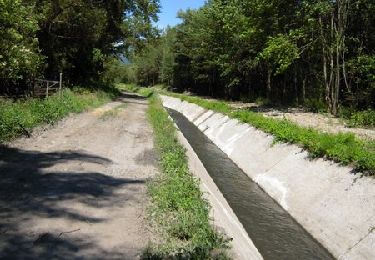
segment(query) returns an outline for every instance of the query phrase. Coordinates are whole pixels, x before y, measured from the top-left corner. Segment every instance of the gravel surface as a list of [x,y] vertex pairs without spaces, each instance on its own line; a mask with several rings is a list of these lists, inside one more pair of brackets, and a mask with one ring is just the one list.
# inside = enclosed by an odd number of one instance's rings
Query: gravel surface
[[146,182],[157,172],[156,160],[153,148],[153,133],[146,117],[147,101],[142,98],[124,94],[121,98],[98,109],[69,117],[44,131],[36,131],[30,139],[22,138],[0,148],[0,259],[136,259],[153,238],[153,234],[147,227],[145,217],[145,209],[148,203]]

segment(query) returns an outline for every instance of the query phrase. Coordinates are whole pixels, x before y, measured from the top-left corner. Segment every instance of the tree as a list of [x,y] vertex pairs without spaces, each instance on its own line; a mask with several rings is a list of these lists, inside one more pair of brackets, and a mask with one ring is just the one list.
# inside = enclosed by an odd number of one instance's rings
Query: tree
[[[337,116],[341,106],[363,109],[375,106],[374,74],[375,38],[375,2],[368,0],[304,0],[300,1],[288,0],[260,0],[252,1],[230,0],[210,0],[202,7],[196,10],[187,10],[178,14],[182,22],[174,28],[176,32],[172,48],[168,47],[162,51],[160,62],[153,63],[153,71],[159,71],[159,81],[164,82],[166,73],[162,72],[173,64],[173,73],[171,81],[174,87],[181,91],[187,90],[199,94],[230,99],[248,99],[266,98],[270,101],[284,104],[325,103],[329,112]],[[162,35],[159,44],[165,45],[167,35]],[[142,54],[143,59],[147,61],[147,54]]]
[[[132,1],[120,0],[97,1],[75,0],[55,0],[51,1],[43,0],[35,0],[34,8],[36,13],[41,13],[43,18],[39,21],[40,28],[38,35],[41,51],[47,58],[47,63],[46,76],[50,78],[56,77],[62,70],[72,83],[78,83],[88,81],[94,82],[100,79],[98,77],[104,69],[104,65],[107,58],[130,48],[130,45],[135,45],[135,38],[148,37],[147,33],[152,29],[151,22],[158,18],[156,15],[159,9],[158,1],[130,0]],[[138,27],[132,26],[138,23]]]
[[36,33],[38,29],[38,16],[33,13],[31,7],[22,3],[20,0],[0,0],[0,78],[7,79],[22,79],[34,77],[41,73],[41,66],[43,59],[39,52],[38,45],[38,40],[36,37]]

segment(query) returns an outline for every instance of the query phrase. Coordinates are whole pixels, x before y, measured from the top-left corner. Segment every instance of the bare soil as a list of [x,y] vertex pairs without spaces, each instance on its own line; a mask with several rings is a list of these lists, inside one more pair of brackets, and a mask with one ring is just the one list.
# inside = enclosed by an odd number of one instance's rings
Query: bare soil
[[147,100],[140,97],[125,94],[121,98],[98,109],[69,117],[50,129],[33,134],[31,138],[22,138],[0,148],[0,259],[137,259],[154,235],[148,230],[145,218],[148,201],[146,183],[157,171],[156,161],[153,147],[152,130],[146,118]]

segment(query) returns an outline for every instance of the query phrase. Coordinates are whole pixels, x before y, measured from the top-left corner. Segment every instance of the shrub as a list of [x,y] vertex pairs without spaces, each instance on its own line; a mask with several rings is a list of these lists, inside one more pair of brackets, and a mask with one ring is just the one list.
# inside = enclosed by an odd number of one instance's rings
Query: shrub
[[0,142],[6,141],[24,134],[27,134],[32,128],[42,124],[51,124],[66,116],[70,113],[76,113],[81,112],[90,107],[95,107],[100,105],[114,97],[115,93],[100,91],[91,92],[91,91],[75,88],[74,90],[64,89],[61,96],[58,95],[52,96],[46,99],[36,99],[36,98],[13,102],[8,100],[0,100]]
[[326,113],[327,111],[327,107],[326,105],[322,100],[318,99],[308,99],[306,100],[305,100],[304,104],[309,111],[315,113]]
[[364,111],[356,112],[352,113],[349,120],[349,126],[354,127],[362,126],[369,127],[375,127],[375,111],[373,110],[366,110],[368,111]]

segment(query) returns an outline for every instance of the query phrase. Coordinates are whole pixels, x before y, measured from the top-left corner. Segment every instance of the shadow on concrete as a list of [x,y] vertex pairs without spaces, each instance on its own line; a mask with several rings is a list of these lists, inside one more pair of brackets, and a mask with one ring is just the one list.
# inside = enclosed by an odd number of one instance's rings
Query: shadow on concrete
[[[70,203],[80,203],[85,206],[97,208],[122,203],[126,203],[126,199],[132,200],[132,198],[116,198],[113,194],[118,189],[140,183],[145,181],[120,178],[115,178],[96,172],[73,172],[68,170],[63,172],[54,172],[52,168],[47,171],[42,170],[60,163],[70,162],[99,164],[105,166],[112,162],[108,159],[84,153],[70,151],[53,153],[45,153],[21,150],[0,145],[0,259],[7,259],[126,259],[126,252],[107,252],[95,244],[95,238],[80,238],[79,233],[67,235],[71,230],[69,226],[58,234],[47,233],[31,234],[28,225],[32,224],[35,218],[59,218],[65,220],[74,220],[76,224],[81,222],[90,223],[104,223],[105,219],[97,218],[69,209],[66,205]],[[84,250],[86,255],[80,255]]]

